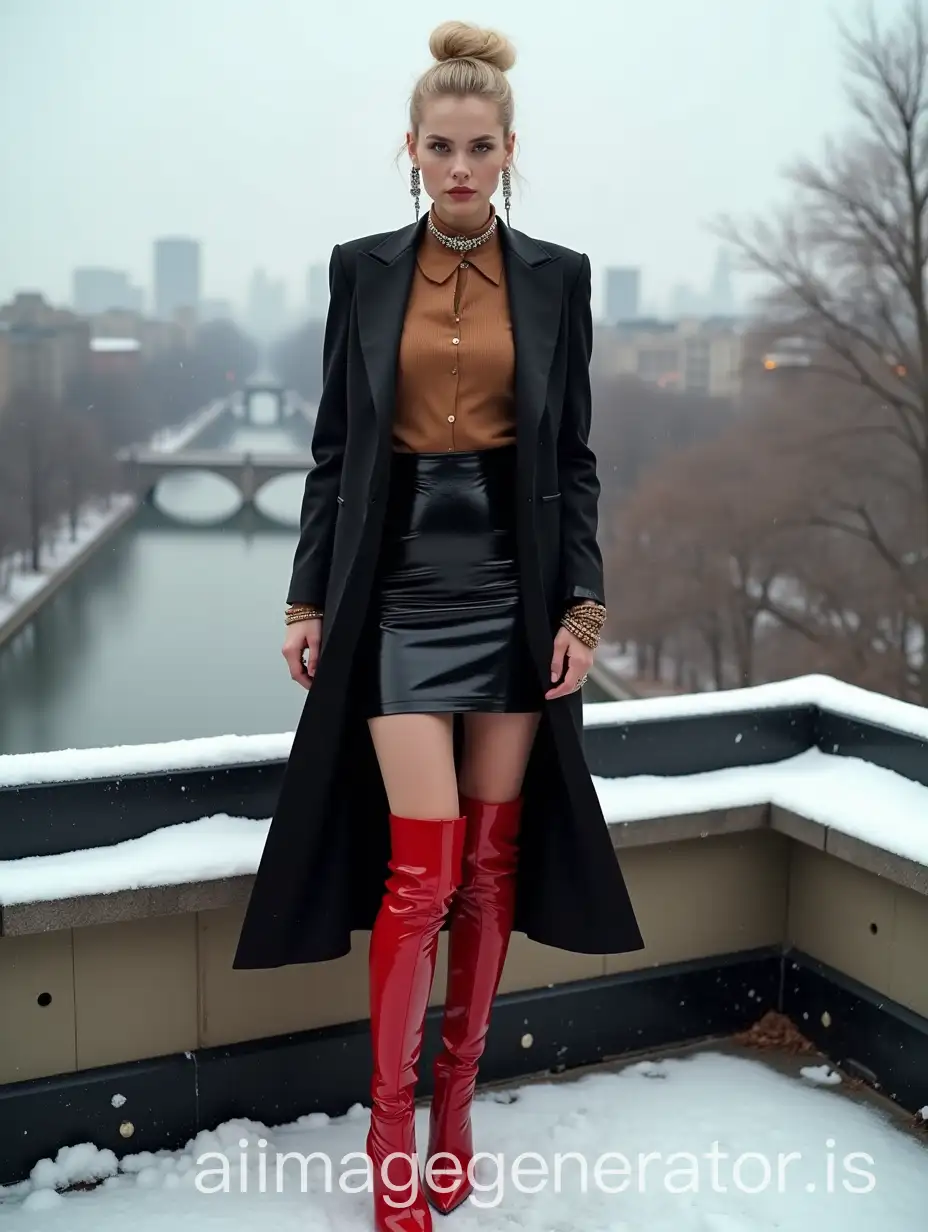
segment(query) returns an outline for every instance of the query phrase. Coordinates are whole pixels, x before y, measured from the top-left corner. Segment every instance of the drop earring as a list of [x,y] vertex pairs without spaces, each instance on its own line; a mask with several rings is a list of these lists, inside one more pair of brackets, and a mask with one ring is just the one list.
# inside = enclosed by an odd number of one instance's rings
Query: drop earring
[[418,222],[420,210],[420,196],[421,186],[420,171],[417,165],[412,165],[410,173],[410,195],[414,198],[415,216],[417,222]]
[[507,225],[509,225],[510,219],[510,207],[512,191],[511,184],[511,174],[508,166],[502,170],[502,183]]

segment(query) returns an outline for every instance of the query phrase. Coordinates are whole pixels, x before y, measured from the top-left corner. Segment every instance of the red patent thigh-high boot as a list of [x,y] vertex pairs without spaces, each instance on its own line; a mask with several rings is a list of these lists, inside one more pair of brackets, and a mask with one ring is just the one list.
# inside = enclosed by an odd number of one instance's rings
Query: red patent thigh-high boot
[[390,814],[391,855],[384,897],[371,933],[369,961],[371,1034],[373,1055],[372,1110],[366,1150],[372,1164],[375,1225],[378,1232],[427,1232],[431,1227],[430,1212],[422,1190],[415,1140],[415,1092],[426,1011],[433,981],[439,933],[447,913],[449,902],[460,880],[465,817],[442,820],[411,819]]
[[465,1200],[473,1188],[469,1170],[474,1151],[472,1137],[470,1111],[493,1004],[509,944],[514,915],[518,837],[522,806],[522,797],[503,803],[489,803],[461,796],[461,807],[468,819],[460,885],[452,905],[449,934],[448,979],[442,1030],[443,1046],[435,1062],[428,1154],[429,1159],[442,1154],[452,1158],[437,1158],[426,1179],[427,1196],[438,1211],[446,1214]]

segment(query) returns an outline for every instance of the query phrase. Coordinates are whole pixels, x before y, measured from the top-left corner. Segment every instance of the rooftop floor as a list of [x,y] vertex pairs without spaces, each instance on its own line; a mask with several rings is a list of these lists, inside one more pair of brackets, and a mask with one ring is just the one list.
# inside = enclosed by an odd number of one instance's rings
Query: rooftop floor
[[[477,1175],[478,1190],[452,1217],[460,1232],[693,1232],[910,1232],[924,1224],[928,1201],[928,1126],[833,1068],[772,1015],[773,1031],[652,1053],[589,1069],[484,1089],[475,1103],[474,1122],[478,1148],[496,1157],[482,1159]],[[336,1120],[317,1113],[280,1128],[238,1119],[201,1134],[182,1151],[115,1159],[90,1145],[71,1148],[57,1160],[39,1163],[31,1181],[0,1191],[4,1232],[49,1232],[121,1232],[130,1220],[134,1232],[183,1232],[211,1228],[245,1232],[272,1227],[278,1232],[368,1232],[373,1223],[357,1152],[363,1151],[369,1113],[361,1107]],[[318,1154],[308,1163],[304,1185],[299,1158],[284,1160],[278,1183],[277,1153],[324,1154],[331,1172]],[[417,1129],[425,1136],[428,1110],[421,1104]]]

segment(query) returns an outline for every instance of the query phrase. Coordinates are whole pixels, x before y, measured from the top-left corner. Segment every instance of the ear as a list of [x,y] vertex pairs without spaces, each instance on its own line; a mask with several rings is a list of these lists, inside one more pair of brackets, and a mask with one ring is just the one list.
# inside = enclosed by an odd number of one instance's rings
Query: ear
[[514,154],[516,143],[516,133],[511,131],[504,143],[506,151],[509,165],[511,166]]
[[417,144],[415,136],[412,132],[406,132],[406,148],[410,159],[414,164],[418,164],[417,151]]

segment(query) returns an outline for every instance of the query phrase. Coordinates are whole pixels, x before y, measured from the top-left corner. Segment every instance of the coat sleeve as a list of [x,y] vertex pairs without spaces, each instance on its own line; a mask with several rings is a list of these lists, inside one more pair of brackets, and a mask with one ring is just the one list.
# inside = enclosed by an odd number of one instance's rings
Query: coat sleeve
[[558,459],[561,493],[563,575],[565,580],[565,604],[589,598],[605,604],[603,562],[597,538],[600,487],[595,456],[588,443],[592,416],[590,365],[592,353],[591,270],[589,258],[584,253],[569,302],[568,351],[566,389],[558,440]]
[[332,553],[339,491],[347,427],[347,373],[349,316],[351,293],[338,245],[331,255],[329,269],[330,297],[323,343],[322,390],[316,415],[311,446],[314,463],[306,478],[300,516],[300,530],[286,602],[323,605]]

